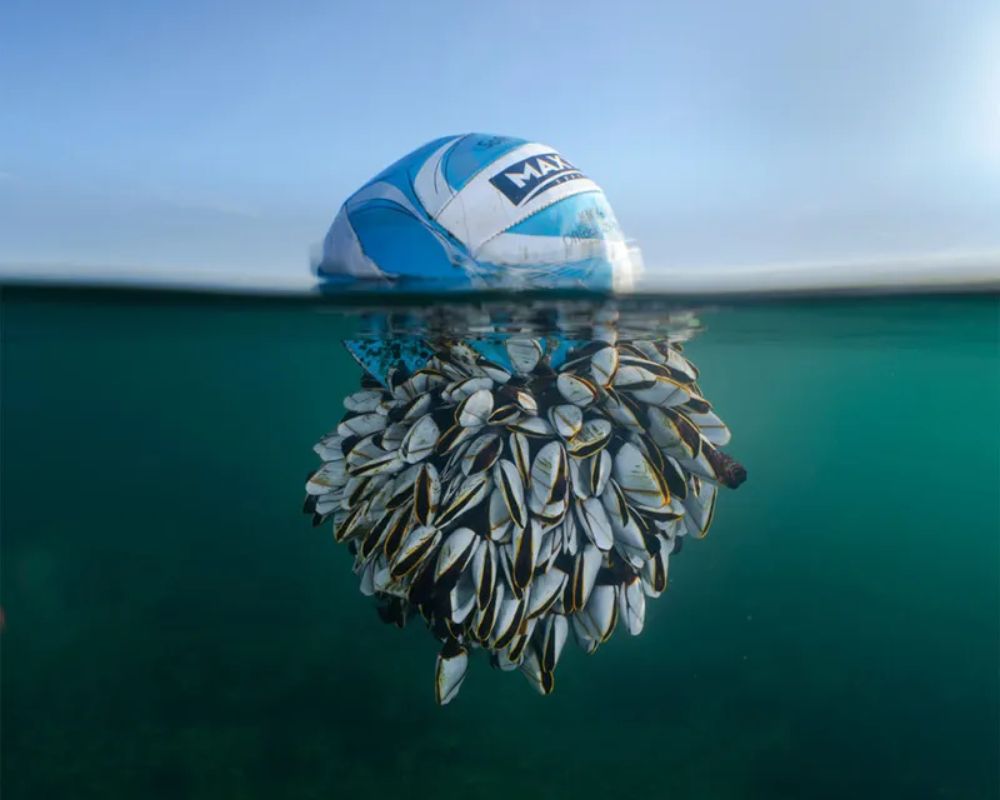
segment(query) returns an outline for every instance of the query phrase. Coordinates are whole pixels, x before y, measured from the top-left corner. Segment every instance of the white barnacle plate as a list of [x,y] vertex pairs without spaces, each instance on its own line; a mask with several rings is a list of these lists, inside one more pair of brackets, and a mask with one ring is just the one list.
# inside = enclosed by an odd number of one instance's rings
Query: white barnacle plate
[[437,657],[435,685],[436,701],[441,705],[445,705],[457,696],[468,669],[468,653],[466,649],[451,640],[444,647]]

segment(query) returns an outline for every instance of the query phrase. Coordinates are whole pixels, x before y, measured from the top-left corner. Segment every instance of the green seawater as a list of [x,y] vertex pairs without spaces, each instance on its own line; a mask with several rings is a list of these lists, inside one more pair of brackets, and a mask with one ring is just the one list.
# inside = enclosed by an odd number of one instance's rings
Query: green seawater
[[318,464],[311,445],[341,418],[343,396],[356,388],[361,373],[340,344],[356,323],[324,303],[10,289],[2,292],[2,674],[2,798],[616,798],[1000,798],[1000,334],[997,296],[776,301],[698,309],[705,329],[685,350],[701,370],[701,386],[734,433],[730,450],[749,470],[746,484],[721,495],[711,534],[672,559],[668,592],[648,604],[645,631],[634,639],[621,630],[593,657],[568,644],[550,697],[539,697],[519,674],[493,671],[479,653],[456,701],[439,709],[431,690],[437,645],[416,622],[402,631],[380,623],[371,600],[360,595],[348,552],[301,514],[304,478]]

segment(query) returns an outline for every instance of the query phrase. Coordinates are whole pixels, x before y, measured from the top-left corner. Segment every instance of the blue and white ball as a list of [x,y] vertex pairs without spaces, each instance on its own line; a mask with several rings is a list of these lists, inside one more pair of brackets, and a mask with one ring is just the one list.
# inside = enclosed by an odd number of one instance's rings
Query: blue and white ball
[[370,281],[428,288],[533,288],[578,287],[602,290],[629,288],[642,263],[637,249],[627,242],[602,188],[551,146],[511,137],[472,133],[433,140],[392,164],[346,200],[325,237],[316,271],[324,281]]

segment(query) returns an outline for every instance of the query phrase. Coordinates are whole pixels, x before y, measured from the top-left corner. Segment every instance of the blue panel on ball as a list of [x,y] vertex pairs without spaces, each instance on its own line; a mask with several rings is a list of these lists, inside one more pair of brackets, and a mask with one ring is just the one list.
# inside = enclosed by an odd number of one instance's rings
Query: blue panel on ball
[[458,192],[469,180],[486,166],[492,163],[506,153],[521,145],[526,144],[525,140],[517,138],[476,133],[464,136],[449,150],[444,159],[444,175],[451,189]]

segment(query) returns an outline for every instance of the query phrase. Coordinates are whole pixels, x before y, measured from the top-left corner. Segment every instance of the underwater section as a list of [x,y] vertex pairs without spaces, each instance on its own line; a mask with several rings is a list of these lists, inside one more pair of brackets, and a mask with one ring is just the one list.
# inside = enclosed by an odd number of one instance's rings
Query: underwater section
[[[380,622],[376,600],[360,595],[354,557],[334,537],[332,519],[315,529],[300,512],[305,481],[321,463],[311,448],[345,413],[344,400],[360,391],[365,372],[342,342],[373,340],[376,319],[388,320],[382,336],[438,337],[404,319],[410,310],[304,301],[6,288],[0,298],[2,536],[0,543],[2,786],[4,798],[413,796],[458,797],[660,795],[676,798],[998,797],[1000,600],[998,300],[992,296],[773,301],[679,307],[669,296],[619,307],[618,340],[671,339],[679,313],[696,330],[682,345],[700,391],[732,432],[730,448],[750,477],[738,490],[720,489],[709,535],[671,554],[668,587],[659,599],[646,598],[641,636],[615,634],[591,657],[566,638],[552,694],[540,697],[521,676],[490,668],[486,652],[473,652],[459,698],[442,708],[434,702],[435,661],[442,648],[418,617],[402,631]],[[463,325],[443,308],[441,326]]]

